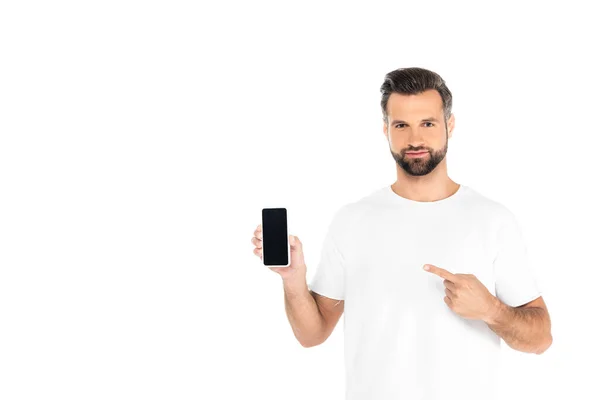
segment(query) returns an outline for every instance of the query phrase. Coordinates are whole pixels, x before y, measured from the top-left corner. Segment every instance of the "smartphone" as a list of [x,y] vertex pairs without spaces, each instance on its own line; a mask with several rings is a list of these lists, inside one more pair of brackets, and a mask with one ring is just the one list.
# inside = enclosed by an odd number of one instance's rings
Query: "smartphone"
[[262,242],[263,264],[267,266],[289,267],[290,263],[290,248],[288,238],[288,221],[286,208],[262,208]]

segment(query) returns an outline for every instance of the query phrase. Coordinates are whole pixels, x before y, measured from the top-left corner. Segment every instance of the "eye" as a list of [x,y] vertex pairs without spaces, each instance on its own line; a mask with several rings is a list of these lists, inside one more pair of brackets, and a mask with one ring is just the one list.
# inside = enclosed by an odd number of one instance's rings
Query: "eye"
[[432,127],[433,125],[433,123],[429,122],[425,122],[425,124],[431,124]]
[[399,128],[400,125],[404,126],[406,124],[402,123],[400,123],[398,124],[394,127]]

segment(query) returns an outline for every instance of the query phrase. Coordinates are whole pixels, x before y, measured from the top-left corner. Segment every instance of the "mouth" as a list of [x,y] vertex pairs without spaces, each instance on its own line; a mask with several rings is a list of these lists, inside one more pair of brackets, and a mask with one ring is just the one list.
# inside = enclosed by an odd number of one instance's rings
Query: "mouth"
[[429,153],[426,151],[422,151],[424,152],[407,152],[406,155],[407,157],[412,158],[417,158],[425,156],[425,155]]

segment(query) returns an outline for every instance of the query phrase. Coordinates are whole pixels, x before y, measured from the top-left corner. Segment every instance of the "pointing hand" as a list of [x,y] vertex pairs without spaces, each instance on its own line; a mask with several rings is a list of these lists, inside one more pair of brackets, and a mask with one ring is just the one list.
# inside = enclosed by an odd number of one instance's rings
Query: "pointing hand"
[[450,309],[462,317],[469,319],[476,319],[486,321],[493,315],[496,310],[498,299],[490,293],[488,289],[483,285],[475,275],[471,274],[454,274],[442,268],[429,264],[425,264],[423,269],[444,279],[443,283],[446,288],[444,300]]

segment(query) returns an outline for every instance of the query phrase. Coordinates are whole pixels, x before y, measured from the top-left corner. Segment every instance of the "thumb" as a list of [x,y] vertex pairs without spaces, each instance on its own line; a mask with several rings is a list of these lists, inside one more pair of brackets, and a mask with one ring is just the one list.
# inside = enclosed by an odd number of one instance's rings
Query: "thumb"
[[290,235],[289,237],[289,241],[291,249],[294,250],[300,250],[302,246],[302,245],[299,239],[293,235]]

